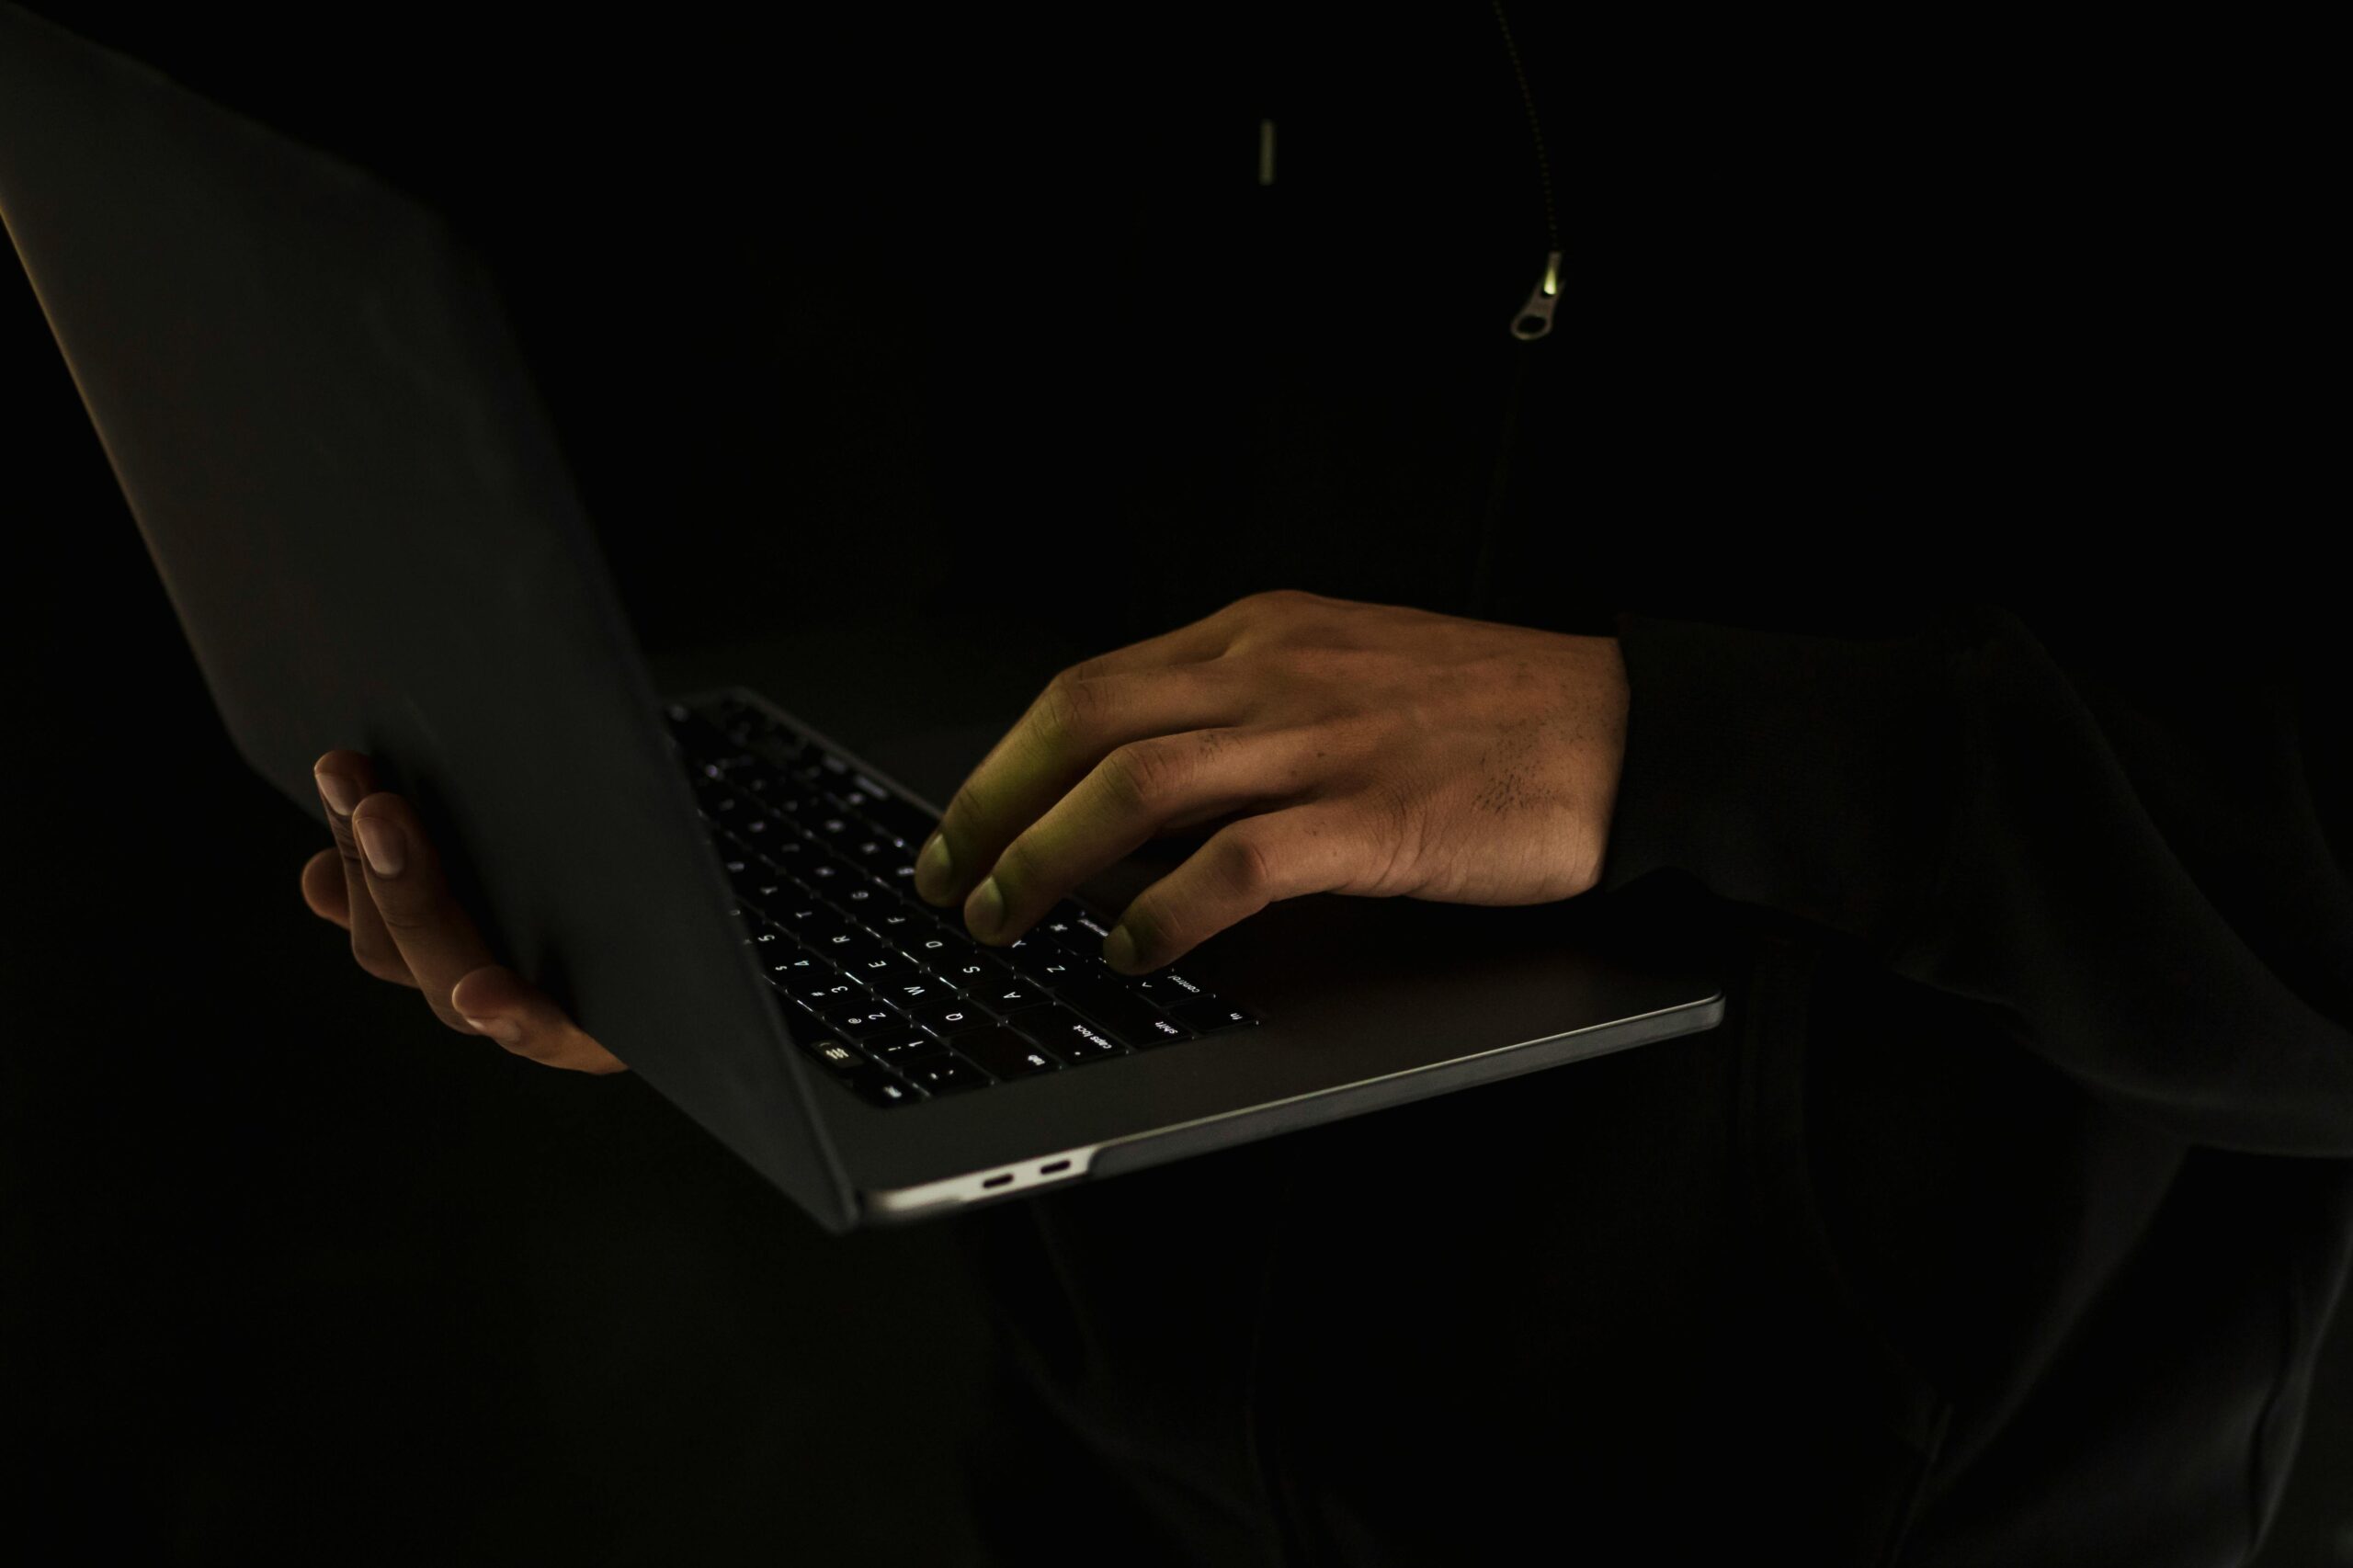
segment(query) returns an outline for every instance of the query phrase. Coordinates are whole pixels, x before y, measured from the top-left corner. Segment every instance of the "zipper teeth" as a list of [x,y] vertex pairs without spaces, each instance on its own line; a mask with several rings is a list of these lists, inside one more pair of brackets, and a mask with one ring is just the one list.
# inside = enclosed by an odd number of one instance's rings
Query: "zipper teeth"
[[1556,252],[1561,249],[1558,226],[1547,153],[1535,105],[1501,0],[1491,0],[1492,6],[1506,43],[1515,78],[1518,85],[1536,152],[1544,208],[1549,250]]

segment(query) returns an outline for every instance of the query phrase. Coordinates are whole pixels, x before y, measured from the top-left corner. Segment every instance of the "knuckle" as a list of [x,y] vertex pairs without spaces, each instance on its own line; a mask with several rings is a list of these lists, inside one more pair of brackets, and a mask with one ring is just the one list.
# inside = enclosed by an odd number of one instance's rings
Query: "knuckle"
[[1383,890],[1401,888],[1410,881],[1409,871],[1420,859],[1420,846],[1414,802],[1405,790],[1384,779],[1360,796],[1356,802],[1355,835],[1368,848],[1368,859],[1376,867],[1371,886]]
[[1058,745],[1082,744],[1102,705],[1098,688],[1092,682],[1070,676],[1066,671],[1051,681],[1039,699],[1038,718],[1040,731],[1049,744]]
[[1168,932],[1153,900],[1140,898],[1122,913],[1119,923],[1128,931],[1139,961],[1145,967],[1157,967],[1169,946]]
[[943,823],[954,823],[968,835],[981,824],[985,823],[991,814],[985,801],[968,780],[957,790],[949,802],[943,816]]
[[1019,892],[1034,885],[1041,869],[1036,847],[1026,835],[1017,838],[1001,852],[989,873],[1010,901]]
[[1180,765],[1169,745],[1155,740],[1123,744],[1107,756],[1102,765],[1102,781],[1118,804],[1137,812],[1149,812],[1164,801],[1176,785]]
[[1217,867],[1218,874],[1233,892],[1255,906],[1267,903],[1276,883],[1274,867],[1267,848],[1260,835],[1237,825],[1220,834],[1222,848]]

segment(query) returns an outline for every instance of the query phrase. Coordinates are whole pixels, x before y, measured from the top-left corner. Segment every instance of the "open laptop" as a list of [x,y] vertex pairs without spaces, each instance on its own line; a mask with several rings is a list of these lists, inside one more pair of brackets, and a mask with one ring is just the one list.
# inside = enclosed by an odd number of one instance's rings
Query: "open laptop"
[[1320,896],[1278,904],[1149,977],[1120,977],[1099,960],[1104,922],[1160,869],[1142,857],[1110,869],[1012,949],[984,949],[910,892],[910,866],[938,809],[751,690],[655,691],[485,275],[438,218],[355,170],[180,89],[155,73],[0,4],[0,214],[46,312],[233,740],[255,771],[317,817],[313,760],[337,744],[366,750],[425,817],[493,946],[648,1081],[831,1230],[906,1220],[1132,1168],[1707,1028],[1722,1017],[1719,988],[1687,962],[1618,941],[1601,900],[1505,909]]

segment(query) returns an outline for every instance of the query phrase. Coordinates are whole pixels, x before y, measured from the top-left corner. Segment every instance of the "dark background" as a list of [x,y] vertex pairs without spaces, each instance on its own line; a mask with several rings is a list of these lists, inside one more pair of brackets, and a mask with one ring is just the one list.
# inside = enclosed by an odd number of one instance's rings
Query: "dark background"
[[[952,1562],[969,1548],[956,1454],[972,1434],[986,1348],[955,1224],[830,1239],[637,1082],[549,1073],[442,1030],[412,993],[367,980],[296,892],[316,827],[244,770],[229,746],[33,299],[0,271],[0,517],[7,551],[0,605],[17,703],[0,841],[11,891],[0,939],[0,1332],[12,1556],[26,1562]],[[840,139],[892,136],[895,62],[886,50],[807,47],[804,58],[862,60],[857,91],[801,95],[789,61],[766,96],[712,92],[702,131],[715,145],[769,136],[806,148],[797,199],[903,237],[901,271],[835,269],[763,287],[774,212],[694,168],[644,164],[627,92],[592,81],[562,38],[494,34],[472,10],[408,7],[361,36],[306,29],[271,7],[36,6],[419,186],[453,144],[484,149],[461,221],[502,256],[510,301],[650,648],[673,673],[752,679],[885,765],[934,771],[984,744],[1055,666],[1111,640],[1081,611],[1050,621],[968,591],[1015,580],[957,541],[891,530],[889,518],[1006,505],[1022,473],[1003,453],[905,460],[915,398],[940,406],[881,333],[847,327],[961,289],[952,258],[1011,232],[1066,234],[1038,267],[1068,310],[1120,308],[1086,295],[1083,143],[1056,136],[1066,106],[1011,100],[960,144],[964,158],[1059,169],[1056,180],[1006,182],[1013,208],[959,213],[936,141],[868,159],[907,173],[903,187],[827,183]],[[2323,1366],[2300,1471],[2265,1560],[2271,1568],[2353,1561],[2353,1501],[2336,1479],[2353,1448],[2353,1360],[2341,1350]],[[1095,540],[1078,501],[1048,499],[1027,525],[1111,582],[1149,575],[1133,542]],[[728,373],[633,400],[629,443],[613,442],[609,404],[633,369],[677,340]],[[989,659],[949,671],[925,659],[918,619],[932,635],[984,628]],[[658,277],[653,299],[596,301],[563,258],[590,249],[600,278]],[[968,392],[1015,346],[973,308]],[[761,524],[785,489],[813,526],[783,541]],[[535,110],[497,88],[518,78],[550,84]],[[680,289],[679,253],[702,258],[704,292]],[[864,99],[858,116],[790,107]],[[828,599],[848,579],[892,589]]]

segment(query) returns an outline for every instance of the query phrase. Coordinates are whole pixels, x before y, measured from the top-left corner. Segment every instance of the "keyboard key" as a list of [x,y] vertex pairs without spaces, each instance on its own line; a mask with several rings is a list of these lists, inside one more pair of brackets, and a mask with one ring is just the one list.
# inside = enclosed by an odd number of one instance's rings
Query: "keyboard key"
[[880,878],[888,876],[894,866],[908,862],[908,852],[892,839],[872,835],[866,831],[868,825],[861,823],[859,835],[851,841],[837,846],[838,851],[870,875]]
[[1052,1072],[1061,1065],[1060,1060],[1031,1040],[1006,1028],[1000,1027],[983,1031],[959,1035],[951,1040],[954,1050],[1001,1080]]
[[1099,957],[1108,928],[1081,915],[1047,917],[1032,927],[1031,935],[1056,945],[1072,954],[1082,957]]
[[891,796],[861,807],[863,814],[878,826],[893,834],[914,847],[918,847],[937,826],[937,820],[911,803]]
[[910,1020],[945,1040],[958,1035],[995,1027],[996,1020],[986,1009],[969,1002],[948,1000],[917,1005],[907,1009]]
[[856,811],[888,798],[888,794],[881,785],[853,769],[847,778],[833,780],[828,790],[845,808]]
[[854,1072],[868,1065],[864,1058],[849,1046],[834,1038],[800,1039],[796,1040],[804,1053],[830,1071],[838,1074]]
[[1210,994],[1203,987],[1174,971],[1163,970],[1128,980],[1129,986],[1165,1008],[1172,1007]]
[[767,813],[746,808],[739,820],[727,824],[728,831],[732,832],[757,855],[765,856],[768,846],[779,843],[792,836],[789,830],[779,827]]
[[798,835],[804,831],[802,824],[820,808],[799,791],[798,781],[773,784],[759,796],[763,810],[769,819],[790,834]]
[[868,1055],[896,1069],[907,1062],[937,1055],[943,1049],[938,1038],[904,1027],[897,1030],[877,1036],[862,1044]]
[[804,979],[823,979],[832,976],[833,967],[828,961],[806,952],[788,938],[779,937],[773,945],[756,946],[755,959],[772,981],[779,982]]
[[938,936],[938,927],[926,915],[897,901],[885,898],[882,907],[870,909],[860,917],[860,923],[886,942],[907,950],[912,943]]
[[740,768],[725,776],[725,781],[764,809],[772,811],[776,801],[798,795],[792,783],[777,768],[763,759],[748,768]]
[[768,880],[737,888],[739,897],[751,907],[765,914],[773,906],[788,904],[805,897],[798,884],[790,879],[771,874]]
[[828,968],[804,958],[805,968],[790,968],[782,973],[772,971],[768,977],[772,987],[790,999],[819,1010],[854,1005],[865,999],[864,989],[843,980]]
[[862,1006],[870,1000],[870,994],[863,985],[851,976],[829,974],[822,977],[813,976],[792,983],[788,987],[794,999],[823,1013]]
[[906,1063],[898,1069],[906,1080],[932,1094],[938,1094],[978,1087],[991,1081],[980,1068],[941,1049],[938,1054]]
[[1097,974],[1108,973],[1108,968],[1098,960],[1090,961],[1063,951],[1049,959],[1035,961],[1023,972],[1034,984],[1059,994],[1065,986],[1085,982]]
[[770,835],[768,841],[762,845],[758,853],[769,868],[779,874],[807,881],[806,869],[819,858],[818,852],[806,842],[788,832],[779,832]]
[[844,976],[852,977],[870,987],[880,990],[896,983],[902,975],[920,973],[904,956],[875,944],[874,949],[866,957],[842,963]]
[[763,908],[770,921],[804,946],[813,948],[835,935],[848,934],[849,928],[840,915],[829,906],[804,892]]
[[833,898],[836,890],[852,888],[863,884],[862,876],[842,862],[829,856],[812,854],[805,865],[795,865],[792,872],[822,897]]
[[984,993],[994,987],[1024,983],[1018,975],[992,958],[974,953],[967,957],[944,961],[934,960],[928,963],[928,970],[936,978],[965,996],[984,998]]
[[857,927],[841,924],[819,933],[806,943],[810,950],[822,955],[845,971],[861,970],[872,960],[895,957],[880,939]]
[[813,821],[804,821],[802,824],[815,842],[831,846],[838,846],[845,847],[858,841],[863,825],[845,813],[836,812],[820,817]]
[[990,984],[972,987],[968,994],[998,1015],[1010,1015],[1029,1009],[1047,1006],[1049,1001],[1044,994],[1025,983],[1014,983]]
[[868,917],[881,912],[895,902],[891,895],[870,883],[862,882],[858,885],[835,887],[825,895],[828,900],[854,920],[863,924]]
[[904,1020],[889,1007],[879,1006],[870,997],[864,1003],[855,1002],[824,1010],[822,1014],[829,1027],[842,1038],[859,1042],[904,1028]]
[[927,1096],[924,1090],[905,1083],[880,1067],[868,1063],[841,1076],[839,1081],[870,1103],[880,1106],[892,1106],[919,1102]]
[[698,779],[696,792],[699,809],[713,826],[735,834],[748,821],[762,820],[763,814],[756,803],[722,782],[706,778]]
[[760,917],[755,916],[750,921],[751,930],[745,942],[755,949],[755,957],[764,966],[801,956],[800,945],[787,932]]
[[1206,994],[1170,1009],[1171,1015],[1188,1027],[1203,1035],[1232,1028],[1255,1026],[1260,1021],[1245,1010],[1234,1006],[1219,997]]
[[1059,1000],[1076,1008],[1123,1043],[1131,1047],[1147,1047],[1191,1038],[1191,1029],[1164,1015],[1154,1006],[1116,982],[1086,981],[1062,986],[1056,994]]
[[904,1010],[912,1011],[920,1006],[949,1003],[954,1000],[949,987],[926,973],[910,970],[905,972],[869,983],[877,996]]
[[831,972],[833,966],[821,957],[808,952],[787,934],[771,930],[774,941],[754,943],[755,959],[771,977]]
[[[903,861],[912,863],[921,841],[905,839],[902,835],[877,823],[871,815],[863,811],[853,810],[848,814],[859,824],[866,837],[880,847],[873,853],[881,859],[892,863]],[[861,855],[868,853],[861,849]]]
[[1063,1061],[1074,1062],[1121,1053],[1121,1047],[1100,1029],[1064,1006],[1047,1006],[1012,1016],[1006,1022],[1022,1034],[1042,1045]]
[[936,970],[943,964],[953,965],[969,962],[981,956],[976,945],[961,935],[935,925],[930,931],[912,936],[903,944],[907,951]]
[[986,949],[1017,972],[1034,979],[1036,971],[1049,965],[1066,964],[1073,956],[1057,945],[1034,935],[1028,935],[1006,946]]

